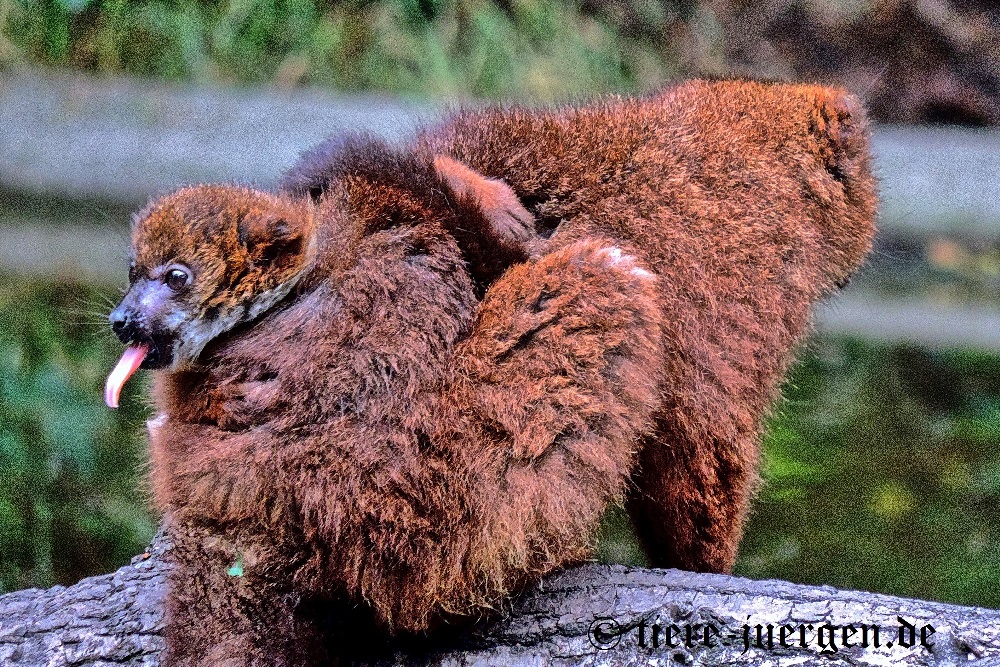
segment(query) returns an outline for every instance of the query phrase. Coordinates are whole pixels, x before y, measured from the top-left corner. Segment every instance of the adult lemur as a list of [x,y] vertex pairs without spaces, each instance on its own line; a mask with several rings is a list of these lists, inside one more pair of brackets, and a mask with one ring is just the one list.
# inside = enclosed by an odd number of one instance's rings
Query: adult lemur
[[150,423],[153,489],[175,541],[168,605],[167,665],[320,665],[326,650],[312,602],[338,598],[369,605],[385,632],[422,633],[446,619],[480,615],[549,572],[590,558],[600,515],[610,503],[626,502],[654,565],[723,572],[732,567],[757,469],[760,424],[819,297],[848,279],[870,247],[876,205],[865,119],[857,100],[842,91],[815,86],[695,81],[643,98],[546,111],[498,108],[459,113],[400,148],[358,138],[333,139],[304,157],[276,194],[229,186],[187,187],[152,203],[137,218],[132,233],[131,287],[110,320],[128,349],[107,383],[109,404],[136,368],[155,369],[153,395],[160,414]]

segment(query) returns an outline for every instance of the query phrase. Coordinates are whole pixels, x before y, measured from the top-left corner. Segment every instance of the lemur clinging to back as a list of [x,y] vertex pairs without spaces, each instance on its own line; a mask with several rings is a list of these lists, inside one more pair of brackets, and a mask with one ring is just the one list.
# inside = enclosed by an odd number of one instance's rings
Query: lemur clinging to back
[[386,632],[421,633],[445,620],[487,613],[511,593],[555,570],[590,558],[599,517],[611,502],[627,504],[653,565],[719,572],[731,569],[756,475],[760,423],[809,321],[812,303],[851,276],[870,246],[876,206],[865,118],[856,100],[842,91],[815,86],[695,81],[647,98],[548,111],[508,108],[461,112],[399,149],[360,139],[330,141],[302,159],[275,194],[228,186],[187,187],[150,204],[133,225],[130,289],[110,319],[128,348],[107,382],[109,404],[136,368],[156,369],[153,393],[160,415],[149,424],[153,489],[174,541],[167,614],[167,665],[320,665],[327,651],[310,601],[344,598],[368,604]]

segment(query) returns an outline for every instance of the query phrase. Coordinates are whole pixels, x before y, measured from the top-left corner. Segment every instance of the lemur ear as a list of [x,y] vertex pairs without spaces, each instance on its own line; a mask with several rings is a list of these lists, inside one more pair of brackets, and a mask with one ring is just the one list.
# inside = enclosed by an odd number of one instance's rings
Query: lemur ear
[[864,171],[868,153],[867,134],[867,121],[863,106],[857,97],[838,89],[817,86],[806,88],[811,104],[809,120],[809,129],[817,143],[816,150],[830,176],[843,185],[857,180],[860,172]]
[[535,234],[534,217],[522,204],[510,186],[501,180],[489,179],[460,162],[447,156],[439,155],[434,158],[435,170],[456,195],[467,197],[475,201],[496,232],[503,238],[520,243],[530,240]]
[[299,264],[305,252],[308,238],[307,231],[290,216],[284,216],[277,213],[265,213],[261,215],[249,215],[240,220],[238,227],[238,240],[246,249],[251,261],[255,264],[271,267],[281,270]]

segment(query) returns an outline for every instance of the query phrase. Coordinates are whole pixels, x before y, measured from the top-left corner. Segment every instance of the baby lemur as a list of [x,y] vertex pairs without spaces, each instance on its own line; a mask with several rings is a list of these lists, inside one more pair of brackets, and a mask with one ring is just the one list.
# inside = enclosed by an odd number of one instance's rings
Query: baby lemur
[[731,569],[756,476],[760,425],[817,299],[848,279],[871,245],[876,203],[864,113],[853,96],[820,86],[693,81],[651,96],[548,111],[502,108],[460,112],[399,148],[360,137],[334,138],[303,157],[275,194],[224,185],[187,187],[154,202],[138,215],[132,231],[131,287],[110,320],[128,349],[107,382],[107,401],[116,405],[123,382],[138,368],[156,369],[152,393],[160,414],[149,423],[153,492],[175,542],[167,608],[167,665],[310,665],[328,658],[314,603],[343,598],[368,607],[386,633],[423,633],[446,621],[489,614],[511,594],[554,570],[590,559],[599,519],[610,503],[626,503],[653,565],[720,572]]

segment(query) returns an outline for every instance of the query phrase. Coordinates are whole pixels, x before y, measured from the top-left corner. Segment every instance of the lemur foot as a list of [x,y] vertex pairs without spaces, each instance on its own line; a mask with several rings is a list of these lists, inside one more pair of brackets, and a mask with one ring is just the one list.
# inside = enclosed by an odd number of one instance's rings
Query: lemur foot
[[656,276],[651,272],[641,267],[637,258],[631,255],[624,253],[618,246],[607,246],[599,249],[594,252],[595,259],[605,267],[626,271],[635,277],[646,280],[655,280]]

